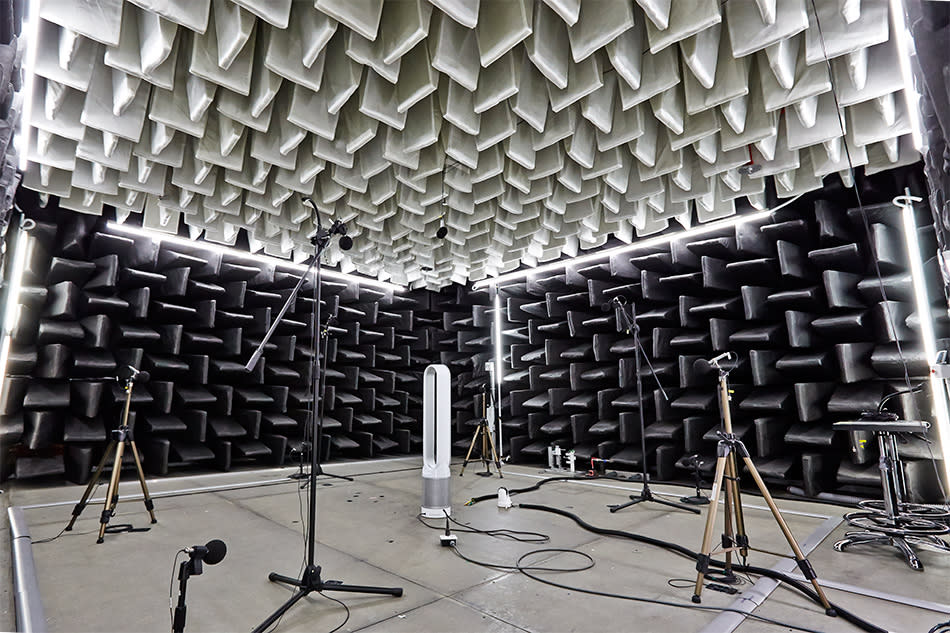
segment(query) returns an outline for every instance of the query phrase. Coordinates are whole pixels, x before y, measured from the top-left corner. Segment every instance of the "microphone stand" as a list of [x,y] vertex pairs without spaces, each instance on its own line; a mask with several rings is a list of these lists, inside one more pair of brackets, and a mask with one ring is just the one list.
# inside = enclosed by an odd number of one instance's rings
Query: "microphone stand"
[[624,330],[634,338],[635,356],[635,367],[641,439],[642,488],[639,495],[630,495],[631,500],[625,503],[609,506],[610,513],[614,513],[625,508],[642,502],[649,501],[699,514],[701,510],[685,505],[669,501],[655,497],[649,486],[648,475],[643,389],[641,373],[641,358],[645,360],[653,377],[666,399],[668,397],[640,341],[639,327],[636,323],[636,311],[635,306],[631,301],[631,309],[632,315],[628,315],[622,303],[618,297],[614,297],[612,301],[615,305],[615,309],[618,319],[618,325],[622,323]]
[[[311,464],[309,480],[309,510],[307,534],[308,539],[306,564],[301,578],[294,578],[271,572],[268,577],[270,581],[283,583],[297,588],[292,596],[255,629],[252,633],[263,633],[296,603],[313,592],[332,591],[389,595],[397,597],[402,595],[402,588],[393,588],[347,585],[335,580],[324,581],[321,576],[321,566],[315,564],[316,516],[316,479],[318,474],[329,475],[322,471],[319,458],[323,421],[322,394],[320,390],[324,384],[319,360],[320,348],[318,339],[313,358],[312,385],[314,400],[309,417],[309,423],[312,445],[310,450]],[[333,234],[338,232],[336,223],[326,230],[320,224],[319,213],[316,213],[318,231],[311,241],[315,248],[314,258],[287,300],[256,351],[252,355],[244,370],[251,372],[263,353],[266,345],[283,317],[290,308],[309,273],[315,266],[316,272],[314,295],[313,328],[319,328],[322,296],[321,271],[321,257]],[[353,480],[346,477],[330,475],[342,479]]]

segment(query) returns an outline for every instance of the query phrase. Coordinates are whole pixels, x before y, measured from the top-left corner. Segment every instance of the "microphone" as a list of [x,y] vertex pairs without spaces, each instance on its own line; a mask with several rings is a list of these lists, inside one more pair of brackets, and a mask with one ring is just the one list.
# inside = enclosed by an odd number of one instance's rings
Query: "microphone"
[[603,312],[607,312],[619,306],[622,306],[626,304],[628,300],[624,295],[616,295],[609,301],[601,304],[601,309]]
[[712,369],[720,369],[720,361],[727,360],[734,360],[738,358],[733,352],[727,351],[709,360],[703,359],[697,359],[694,363],[693,367],[700,371],[708,371]]
[[185,548],[185,552],[193,559],[199,559],[210,566],[218,563],[225,558],[227,551],[226,543],[218,539],[212,539],[203,546],[197,545],[191,547]]
[[151,375],[146,371],[141,371],[130,365],[129,365],[121,369],[117,372],[119,380],[130,380],[134,382],[145,383],[149,381]]
[[340,234],[339,244],[340,248],[345,251],[351,249],[353,245],[353,239],[347,235],[347,229],[346,224],[339,220],[335,220],[328,230],[327,235],[331,237],[335,234]]

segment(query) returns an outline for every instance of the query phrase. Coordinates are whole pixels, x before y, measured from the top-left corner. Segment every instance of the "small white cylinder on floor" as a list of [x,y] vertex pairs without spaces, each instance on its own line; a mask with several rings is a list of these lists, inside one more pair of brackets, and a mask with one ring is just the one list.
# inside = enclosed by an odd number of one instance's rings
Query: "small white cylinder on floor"
[[421,512],[423,516],[431,518],[443,517],[451,514],[451,500],[450,483],[451,479],[450,462],[451,434],[450,426],[451,408],[451,375],[447,366],[439,364],[427,366],[424,372],[423,401],[423,465],[422,469],[423,487]]

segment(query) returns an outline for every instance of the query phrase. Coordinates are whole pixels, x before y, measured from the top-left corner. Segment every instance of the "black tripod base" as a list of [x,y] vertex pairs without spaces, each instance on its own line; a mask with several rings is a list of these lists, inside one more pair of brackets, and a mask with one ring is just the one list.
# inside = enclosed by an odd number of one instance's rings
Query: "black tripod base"
[[338,581],[323,581],[321,577],[321,566],[309,565],[300,579],[289,577],[273,572],[268,577],[270,581],[290,585],[298,588],[291,597],[262,623],[254,629],[252,633],[263,633],[287,611],[302,598],[314,592],[330,591],[373,594],[388,595],[396,597],[402,597],[403,589],[399,587],[394,588],[352,585],[344,584]]
[[640,495],[630,495],[631,501],[621,504],[608,506],[611,513],[613,513],[639,503],[648,501],[658,503],[669,507],[686,510],[696,514],[701,514],[699,509],[678,503],[656,498],[648,486],[645,483]]

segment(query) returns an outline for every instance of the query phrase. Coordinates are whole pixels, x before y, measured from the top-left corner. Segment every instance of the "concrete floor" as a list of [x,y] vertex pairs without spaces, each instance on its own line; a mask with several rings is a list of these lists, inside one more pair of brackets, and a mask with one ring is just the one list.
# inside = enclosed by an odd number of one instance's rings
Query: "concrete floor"
[[[228,544],[228,557],[189,582],[187,631],[250,631],[291,595],[286,587],[267,581],[270,571],[297,577],[305,552],[303,530],[307,492],[285,478],[293,469],[272,469],[150,480],[159,522],[146,532],[110,534],[102,545],[95,544],[100,505],[89,505],[71,533],[33,548],[49,631],[169,631],[169,584],[177,549],[219,538]],[[324,578],[354,584],[404,587],[402,598],[336,593],[352,611],[344,631],[400,632],[473,631],[497,633],[516,631],[786,631],[791,629],[748,619],[731,628],[717,612],[683,609],[589,595],[541,584],[519,573],[480,567],[466,562],[438,544],[438,534],[418,522],[421,485],[418,458],[328,465],[327,471],[356,476],[356,481],[319,481],[316,562],[324,567]],[[474,464],[461,479],[453,466],[453,516],[478,528],[532,530],[549,534],[550,544],[530,544],[460,533],[458,549],[470,557],[510,565],[523,553],[540,548],[575,548],[591,555],[597,564],[587,571],[544,576],[574,586],[689,604],[692,588],[675,589],[666,582],[671,578],[696,579],[693,561],[644,544],[588,533],[566,518],[527,509],[499,510],[493,501],[464,507],[470,497],[495,492],[501,481],[477,476]],[[921,550],[926,573],[913,572],[887,548],[866,548],[846,553],[833,552],[832,544],[845,530],[839,519],[845,509],[829,505],[781,501],[788,524],[803,546],[817,546],[809,557],[822,581],[861,587],[857,593],[826,587],[829,598],[890,631],[924,631],[950,617],[950,556]],[[513,501],[551,505],[574,512],[596,526],[629,530],[699,549],[704,517],[647,503],[611,515],[605,506],[623,501],[638,484],[602,480],[548,484],[538,491],[515,496]],[[5,504],[23,506],[34,542],[58,534],[83,488],[8,482],[2,497]],[[755,610],[756,614],[816,630],[835,632],[860,630],[840,618],[830,618],[796,591],[779,587]],[[294,606],[279,623],[277,631],[330,631],[344,621],[341,606],[315,594]],[[775,551],[788,551],[782,536],[760,497],[745,496],[747,531],[754,546]],[[123,473],[122,500],[113,522],[149,526],[132,473]],[[548,475],[536,468],[508,466],[503,484],[512,489],[527,486]],[[748,601],[753,585],[746,583],[737,597],[705,590],[702,606],[734,607]],[[788,563],[774,556],[753,551],[749,563],[763,567]],[[551,565],[576,566],[578,558],[566,553],[537,558]],[[943,604],[929,609],[903,604],[902,597]],[[0,611],[0,630],[14,627],[8,605]],[[273,485],[227,490],[220,489],[263,480],[280,482]],[[894,602],[868,596],[874,591],[897,595]],[[657,487],[656,491],[681,496],[686,489]],[[163,495],[188,488],[192,494]]]

